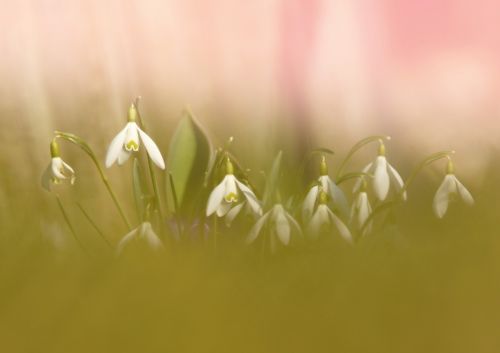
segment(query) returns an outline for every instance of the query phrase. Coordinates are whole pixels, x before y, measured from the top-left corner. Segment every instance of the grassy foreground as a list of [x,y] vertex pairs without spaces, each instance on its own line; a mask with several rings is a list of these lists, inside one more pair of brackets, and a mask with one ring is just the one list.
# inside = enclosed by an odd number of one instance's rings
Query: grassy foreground
[[[162,256],[152,256],[150,252],[138,252],[116,259],[104,245],[89,231],[81,234],[94,251],[88,257],[74,243],[58,251],[41,238],[37,218],[28,214],[38,207],[44,213],[44,204],[30,203],[29,195],[18,195],[11,205],[14,209],[10,223],[2,224],[2,244],[0,248],[0,341],[3,352],[352,352],[420,352],[488,353],[500,350],[498,330],[500,323],[500,246],[498,212],[495,207],[500,195],[500,189],[496,184],[499,174],[493,170],[479,190],[475,189],[476,207],[470,208],[456,204],[444,220],[437,221],[430,210],[431,190],[414,190],[412,201],[398,210],[399,223],[375,232],[353,247],[334,237],[326,236],[315,242],[280,251],[272,258],[256,249],[240,246],[244,234],[224,232],[215,255],[210,240],[204,244],[188,243],[169,247]],[[61,235],[71,240],[71,235],[65,228]]]

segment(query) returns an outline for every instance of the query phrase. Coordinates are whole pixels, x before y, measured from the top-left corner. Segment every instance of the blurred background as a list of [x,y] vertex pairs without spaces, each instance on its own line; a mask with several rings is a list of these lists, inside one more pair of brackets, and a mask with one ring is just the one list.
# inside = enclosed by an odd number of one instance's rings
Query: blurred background
[[[235,136],[235,149],[254,171],[262,167],[255,155],[271,158],[279,147],[298,155],[313,147],[328,147],[343,155],[355,141],[374,133],[394,136],[387,148],[395,163],[402,165],[402,176],[409,175],[411,164],[432,151],[457,149],[457,170],[480,203],[473,219],[491,234],[497,229],[493,207],[499,192],[492,179],[500,145],[500,2],[495,0],[294,0],[212,1],[190,0],[141,1],[95,0],[3,0],[0,13],[0,113],[2,149],[0,153],[0,229],[6,254],[6,244],[21,242],[27,235],[48,236],[57,247],[68,236],[60,230],[61,219],[52,197],[40,189],[39,177],[49,161],[49,142],[55,129],[76,133],[89,141],[102,161],[110,139],[122,128],[130,101],[142,95],[141,108],[155,140],[165,152],[183,108],[189,106],[219,146],[230,136]],[[498,276],[490,278],[487,269],[500,273],[493,249],[500,249],[500,243],[489,236],[476,243],[472,254],[466,253],[466,241],[462,238],[455,252],[482,264],[469,273],[466,264],[446,269],[426,284],[427,299],[418,304],[435,309],[450,301],[448,312],[424,338],[430,345],[416,346],[407,351],[429,351],[436,341],[453,352],[492,352],[499,342],[489,330],[498,327],[496,299],[490,296],[498,287]],[[112,205],[89,161],[73,146],[63,146],[63,156],[79,172],[72,196],[88,206]],[[390,353],[392,347],[382,338],[398,328],[399,310],[405,310],[403,295],[418,293],[417,284],[434,269],[430,266],[412,272],[415,282],[386,268],[378,285],[404,286],[394,305],[384,303],[392,318],[369,338]],[[344,292],[329,286],[327,292],[348,302],[352,293],[371,289],[362,284],[370,272],[364,266],[351,288],[348,276],[340,274],[349,289]],[[395,347],[404,347],[407,338],[423,333],[418,329],[436,318],[421,316],[416,326],[401,334]],[[116,167],[108,172],[120,196],[127,195],[129,182],[121,179],[123,169]],[[432,254],[435,266],[443,266],[441,260],[453,235],[443,237]],[[123,233],[118,216],[96,212],[96,219],[106,222],[106,227]],[[442,175],[435,173],[432,190],[424,190],[425,199],[416,206],[430,209],[431,196]],[[458,320],[481,320],[488,309],[493,309],[479,327],[460,326]],[[471,340],[453,341],[455,329],[473,334]],[[380,290],[364,308],[371,311],[385,295]],[[256,335],[255,350],[275,341]],[[457,277],[441,292],[441,279],[448,278],[449,270]],[[385,315],[382,309],[367,316],[367,322],[377,326],[377,316]],[[458,228],[471,236],[477,228],[469,222]],[[385,249],[368,262],[376,267],[389,249]],[[307,338],[330,334],[327,329],[316,332],[306,329]],[[328,305],[320,300],[313,310],[319,317]],[[469,303],[481,301],[481,295],[487,296],[484,306],[475,311]],[[424,246],[409,256],[416,258],[429,250],[427,239]],[[22,337],[20,330],[9,331],[11,344]],[[344,353],[358,338],[354,334],[344,341]],[[408,268],[402,255],[390,264]],[[344,262],[330,265],[350,266],[357,263],[352,257]],[[37,291],[44,286],[36,281],[26,288]],[[228,287],[237,276],[231,273],[222,288]],[[471,278],[479,292],[467,291]],[[55,289],[60,285],[56,277],[48,277]],[[407,313],[419,316],[417,303]],[[291,315],[282,307],[274,314]],[[337,322],[334,326],[344,333],[347,329]],[[52,351],[67,351],[62,343]],[[315,264],[305,272],[318,269],[324,264]],[[88,322],[103,319],[96,313]],[[17,312],[12,309],[7,317],[12,320]],[[38,312],[50,318],[52,310]],[[349,318],[347,307],[340,315]],[[292,308],[295,298],[285,302]],[[445,293],[437,298],[428,293]],[[21,300],[14,307],[25,307]],[[263,288],[258,297],[268,294]],[[207,305],[218,305],[210,299]]]

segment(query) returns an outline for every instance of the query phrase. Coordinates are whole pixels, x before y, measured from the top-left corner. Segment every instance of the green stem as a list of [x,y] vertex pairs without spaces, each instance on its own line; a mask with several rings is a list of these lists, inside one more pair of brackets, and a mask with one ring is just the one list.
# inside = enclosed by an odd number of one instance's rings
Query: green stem
[[55,196],[59,207],[65,221],[72,234],[72,235],[79,246],[86,255],[89,255],[88,252],[83,245],[79,239],[73,226],[59,196],[56,194]]
[[126,225],[129,230],[131,229],[131,226],[109,182],[99,161],[93,151],[85,141],[79,137],[73,134],[60,131],[55,131],[56,137],[64,139],[78,146],[90,157],[97,169],[101,178],[117,209],[118,210],[123,221]]
[[337,180],[336,184],[339,185],[344,182],[351,179],[363,177],[372,177],[372,175],[367,173],[361,172],[353,172],[351,173],[347,173],[343,175]]
[[342,174],[347,164],[355,153],[364,146],[372,142],[382,140],[390,140],[390,137],[385,135],[374,135],[365,138],[356,143],[350,150],[345,158],[340,165],[336,176],[336,181],[338,184],[338,180],[342,178]]
[[78,207],[84,216],[87,220],[92,226],[100,236],[110,248],[113,248],[112,244],[108,241],[104,234],[99,228],[97,225],[92,219],[88,213],[79,202],[76,202],[77,207]]
[[445,158],[449,158],[450,155],[456,152],[452,150],[450,151],[443,151],[437,152],[429,156],[420,162],[414,169],[410,175],[407,179],[400,191],[398,196],[401,197],[407,190],[410,185],[416,177],[420,171],[427,166],[438,160]]
[[[165,219],[161,202],[160,194],[155,171],[154,166],[149,154],[147,154],[148,166],[154,193],[155,195],[155,200],[157,205],[157,209],[159,213],[161,221],[161,227],[163,230],[164,226]],[[134,103],[137,112],[137,116],[141,127],[144,132],[147,133],[147,129],[144,121],[141,114],[140,114],[138,106],[140,97],[137,97]]]

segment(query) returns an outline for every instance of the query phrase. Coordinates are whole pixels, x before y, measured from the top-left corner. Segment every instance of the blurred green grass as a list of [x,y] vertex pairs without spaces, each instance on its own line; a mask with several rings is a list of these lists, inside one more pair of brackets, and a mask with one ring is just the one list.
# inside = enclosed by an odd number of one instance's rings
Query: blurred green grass
[[[74,149],[65,147],[65,154],[78,170],[77,186],[60,194],[77,226],[78,235],[92,255],[87,256],[76,246],[51,196],[40,189],[38,163],[15,165],[12,159],[3,158],[1,197],[0,280],[0,346],[2,352],[320,352],[393,352],[488,353],[500,351],[500,271],[497,202],[500,198],[498,156],[493,156],[490,169],[471,188],[477,204],[472,209],[455,203],[444,220],[435,220],[431,209],[432,197],[440,181],[441,174],[426,173],[410,190],[409,202],[397,210],[398,223],[375,232],[352,248],[333,237],[283,250],[274,256],[262,256],[258,249],[244,247],[241,242],[246,234],[242,230],[224,231],[215,255],[211,241],[204,243],[187,242],[169,249],[163,257],[140,252],[117,260],[107,246],[75,210],[73,200],[80,200],[103,228],[110,241],[116,243],[125,231],[91,165]],[[121,198],[130,205],[128,212],[132,214],[133,206],[128,179],[122,176],[131,170],[127,167],[108,172]],[[252,157],[248,161],[255,179],[259,178],[256,166],[270,164]],[[252,155],[251,149],[242,147],[242,160]],[[399,155],[396,160],[416,160],[411,156]]]

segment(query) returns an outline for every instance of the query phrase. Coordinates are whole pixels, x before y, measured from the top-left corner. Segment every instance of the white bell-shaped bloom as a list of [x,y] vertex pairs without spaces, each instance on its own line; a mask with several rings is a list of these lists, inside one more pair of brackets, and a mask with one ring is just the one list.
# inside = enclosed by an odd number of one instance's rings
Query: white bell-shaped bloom
[[262,215],[262,208],[257,198],[251,189],[237,179],[233,173],[233,166],[230,160],[226,159],[226,175],[222,181],[215,187],[209,196],[207,204],[206,215],[209,216],[216,213],[218,217],[222,217],[228,215],[229,224],[236,217],[243,207],[243,203],[247,203],[252,212],[258,215]]
[[442,218],[445,214],[448,208],[449,203],[451,198],[458,196],[468,205],[474,205],[474,200],[471,194],[465,187],[456,177],[453,171],[453,165],[450,160],[448,164],[447,171],[443,181],[437,191],[434,198],[433,203],[433,207],[434,211],[438,218]]
[[110,167],[117,161],[120,166],[125,163],[133,152],[138,152],[140,145],[141,140],[149,156],[154,163],[161,169],[165,169],[165,164],[163,158],[159,149],[155,143],[136,123],[136,115],[137,113],[133,104],[129,111],[129,115],[128,122],[124,128],[114,137],[109,146],[106,157],[105,164],[108,169]]
[[119,255],[123,252],[125,248],[132,246],[134,244],[140,244],[145,245],[149,248],[156,251],[164,249],[163,243],[154,231],[150,222],[142,222],[138,227],[134,229],[124,236],[118,244],[116,251],[116,254]]
[[281,204],[276,204],[273,208],[262,216],[255,224],[251,230],[246,240],[248,244],[253,242],[259,235],[265,224],[269,225],[267,229],[271,232],[271,237],[277,237],[283,245],[289,245],[292,231],[300,235],[302,234],[301,228],[297,222],[284,208]]
[[334,206],[338,208],[344,215],[348,216],[348,203],[346,198],[343,192],[328,175],[321,175],[318,179],[318,185],[311,187],[304,200],[302,212],[303,219],[306,221],[310,219],[312,215],[320,194],[320,190],[322,190],[328,195]]
[[352,237],[351,233],[347,227],[337,215],[328,207],[327,202],[328,196],[324,191],[320,190],[319,200],[319,204],[310,221],[308,227],[311,234],[315,236],[318,236],[320,232],[326,228],[331,228],[332,225],[337,229],[342,237],[347,241],[352,243]]
[[[392,165],[390,165],[385,156],[385,147],[382,142],[379,149],[379,154],[374,162],[368,164],[362,171],[373,175],[372,184],[373,182],[373,189],[375,194],[379,200],[384,201],[388,195],[391,185],[395,188],[396,192],[400,192],[404,185],[404,183],[400,175]],[[361,185],[361,180],[358,180],[354,187],[353,192],[357,192]],[[406,190],[402,195],[403,200],[406,200],[407,195]]]
[[50,162],[42,176],[42,187],[49,191],[50,191],[53,184],[59,184],[65,180],[69,180],[70,184],[73,185],[76,179],[74,170],[71,166],[64,162],[60,156],[59,149],[57,142],[53,140],[50,145],[51,157],[51,162]]
[[[351,212],[350,221],[357,229],[362,229],[372,212],[372,208],[369,201],[368,197],[367,192],[362,189],[357,195],[351,208]],[[371,230],[371,221],[370,224],[366,225],[362,235],[368,234]]]
[[221,183],[217,185],[211,193],[208,200],[206,212],[206,215],[209,216],[215,213],[220,217],[225,216],[232,208],[239,207],[233,211],[232,216],[236,217],[237,213],[242,210],[242,195],[254,213],[261,214],[262,212],[261,206],[257,198],[250,188],[242,183],[232,174],[227,174],[221,182]]
[[342,212],[344,216],[348,216],[348,202],[343,192],[328,175],[328,169],[325,156],[322,156],[320,164],[320,175],[318,179],[318,184],[311,187],[304,200],[302,211],[302,216],[304,221],[309,221],[317,204],[321,189],[329,196],[329,201],[331,201],[334,208],[338,208]]

